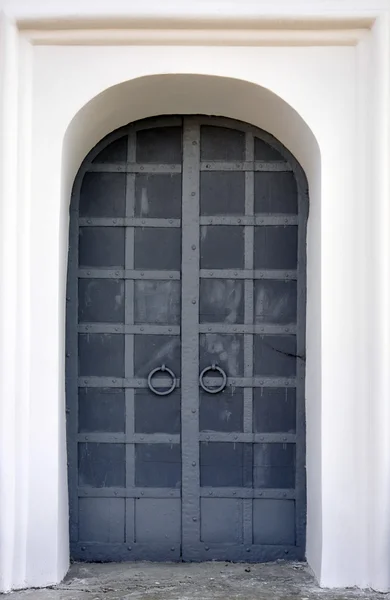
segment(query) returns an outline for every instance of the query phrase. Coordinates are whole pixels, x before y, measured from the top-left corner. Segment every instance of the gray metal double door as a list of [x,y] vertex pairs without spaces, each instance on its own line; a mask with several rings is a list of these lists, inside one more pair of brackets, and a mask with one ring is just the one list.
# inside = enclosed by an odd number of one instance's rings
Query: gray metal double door
[[133,560],[231,560],[262,561],[280,558],[303,559],[305,547],[305,445],[304,422],[305,248],[307,186],[300,167],[286,149],[267,133],[231,120],[197,116],[150,119],[127,126],[107,136],[86,158],[76,179],[72,197],[67,302],[67,408],[71,553],[74,559],[94,561]]

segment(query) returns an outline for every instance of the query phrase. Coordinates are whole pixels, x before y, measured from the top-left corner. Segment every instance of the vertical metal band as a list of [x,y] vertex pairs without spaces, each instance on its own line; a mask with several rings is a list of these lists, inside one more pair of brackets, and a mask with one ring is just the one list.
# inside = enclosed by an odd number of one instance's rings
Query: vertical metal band
[[[253,542],[253,499],[243,499],[243,543],[250,546]],[[248,555],[248,560],[250,557]]]
[[[243,425],[245,433],[252,433],[253,429],[252,421],[253,405],[253,387],[246,387],[244,390],[244,406]],[[244,334],[244,377],[249,378],[253,378],[253,342],[254,338],[253,334]],[[245,324],[250,325],[253,323],[253,315],[254,311],[253,306],[253,280],[246,280],[244,290],[245,297],[244,308],[244,318]]]
[[306,345],[306,233],[309,203],[307,182],[300,167],[295,172],[298,191],[298,247],[297,270],[298,275],[297,284],[297,330],[296,343],[297,351],[296,368],[297,372],[296,399],[296,485],[296,544],[304,553],[306,542],[306,439],[305,414],[305,369],[306,363],[305,359]]
[[71,205],[72,209],[69,227],[68,279],[66,300],[67,308],[66,333],[66,378],[65,382],[66,392],[66,421],[68,441],[68,458],[69,498],[70,524],[70,542],[78,541],[79,502],[78,495],[78,415],[79,411],[78,388],[78,296],[78,253],[79,237],[78,212],[80,189],[84,174],[82,170],[76,178],[73,189]]
[[[245,433],[252,433],[253,429],[252,421],[253,405],[253,387],[244,387],[244,400],[243,429]],[[249,378],[253,378],[253,344],[254,336],[251,334],[244,334],[244,377]],[[245,293],[244,316],[245,324],[249,325],[253,323],[253,280],[245,280]]]
[[199,352],[198,348],[199,340],[199,186],[200,148],[200,129],[198,124],[190,119],[184,119],[183,134],[182,236],[182,319],[181,323],[182,341],[182,351],[181,355],[182,373],[181,387],[182,417],[182,523],[183,556],[185,560],[187,550],[200,541],[200,476],[199,453]]
[[[127,173],[126,180],[126,202],[125,213],[126,217],[134,217],[135,211],[135,174]],[[125,324],[134,324],[134,280],[126,280],[125,299]],[[134,227],[127,227],[125,233],[125,270],[134,270]],[[128,135],[127,156],[127,162],[135,162],[136,152],[136,133],[131,128]]]
[[[252,499],[243,499],[243,538],[244,544],[252,545],[253,537],[253,503]],[[243,427],[245,433],[251,433],[253,429],[253,387],[244,387],[243,418]],[[253,280],[245,280],[244,297],[244,320],[245,324],[250,325],[254,323],[254,287]],[[254,171],[245,172],[245,216],[254,216]],[[245,269],[253,270],[254,266],[254,226],[245,226],[245,252],[244,261]],[[253,334],[244,334],[244,377],[253,378]],[[245,160],[253,163],[254,157],[254,138],[252,132],[247,132],[245,138]],[[251,475],[251,485],[253,485],[253,462],[252,460],[253,448],[251,448],[251,454],[245,453],[244,460],[248,463],[247,468]]]
[[[127,436],[134,435],[134,389],[126,388],[125,393],[125,432]],[[134,324],[134,280],[130,279],[125,281],[125,324],[128,325]],[[135,444],[126,444],[126,488],[134,488],[135,482]],[[125,367],[125,377],[128,378],[134,377],[134,335],[125,335],[125,351],[124,355]],[[128,173],[126,177],[126,217],[133,217],[135,212],[135,174]],[[125,270],[134,270],[134,227],[127,227],[125,231]],[[126,502],[126,543],[134,541],[134,499],[128,498]],[[127,158],[127,162],[135,162],[136,150],[136,134],[131,128],[128,135]]]
[[[304,558],[306,521],[305,445],[305,396],[304,392],[305,362],[306,260],[306,233],[308,206],[307,181],[301,168],[282,146],[279,151],[291,165],[298,187],[297,340],[296,434],[296,473],[295,488],[296,548],[283,549],[264,545],[259,551],[253,544],[253,498],[237,495],[234,501],[240,511],[240,533],[235,545],[220,543],[204,546],[201,542],[201,532],[199,420],[199,325],[200,189],[200,123],[214,124],[212,117],[184,117],[183,140],[182,195],[182,251],[181,378],[182,526],[182,559],[187,560],[218,559],[223,558],[259,560],[284,557],[286,551],[289,557]],[[79,547],[78,450],[79,429],[78,368],[78,252],[79,226],[86,224],[78,218],[81,185],[86,171],[98,153],[108,143],[106,138],[90,153],[77,175],[72,193],[70,226],[67,301],[66,380],[69,475],[70,535],[73,548]],[[125,507],[125,539],[127,548],[124,555],[122,527],[118,544],[97,544],[91,551],[91,557],[110,559],[114,556],[129,558],[128,552],[135,542],[135,451],[137,447],[133,444],[126,444],[125,484],[128,492],[124,497]],[[254,362],[254,334],[243,333],[244,376],[248,387],[243,389],[243,433],[252,433],[254,428],[253,419],[254,380],[256,369]],[[247,273],[254,273],[254,252],[255,226],[241,223],[244,228],[244,324],[251,327],[255,321],[255,291],[254,278],[246,279]],[[136,287],[135,257],[135,236],[138,219],[126,221],[132,227],[125,227],[125,246],[124,269],[128,276],[133,272],[133,279],[125,279],[125,325],[132,326],[135,320],[134,299]],[[266,133],[240,125],[240,129],[245,131],[245,168],[253,169],[245,172],[245,216],[252,217],[255,213],[255,196],[254,147],[255,136],[276,147],[278,143]],[[125,436],[134,441],[135,425],[135,389],[125,387]],[[125,217],[134,219],[136,212],[136,184],[138,175],[126,171]],[[253,487],[253,443],[241,442],[243,447],[243,475],[242,488],[249,490]],[[136,130],[150,126],[149,120],[147,125],[140,123],[124,128],[120,136],[127,135],[127,164],[136,164]],[[135,377],[134,349],[134,335],[125,333],[124,376],[131,380]],[[172,549],[169,543],[169,557],[179,557],[178,543]],[[153,557],[154,548],[151,543],[144,558]],[[115,504],[122,507],[122,499],[110,500],[112,511]],[[110,219],[105,219],[98,226],[111,226]],[[174,125],[181,125],[182,117],[175,117]],[[215,124],[223,126],[223,120],[215,118]],[[280,216],[270,215],[276,224]],[[124,222],[118,221],[115,226],[123,228]],[[160,490],[151,490],[159,498]],[[123,163],[116,165],[123,173]],[[118,132],[110,140],[119,138]],[[276,270],[271,277],[278,278]]]
[[[253,280],[245,280],[244,322],[248,325],[254,324],[254,289]],[[245,216],[254,216],[254,171],[245,172]],[[254,266],[254,227],[246,225],[245,228],[245,254],[244,259],[245,269],[253,270]],[[253,334],[244,334],[244,377],[253,377]],[[244,393],[244,432],[248,433],[252,433],[253,392],[252,388],[245,388]],[[252,132],[247,132],[245,139],[246,143],[245,148],[245,160],[253,162],[254,158],[254,138]]]

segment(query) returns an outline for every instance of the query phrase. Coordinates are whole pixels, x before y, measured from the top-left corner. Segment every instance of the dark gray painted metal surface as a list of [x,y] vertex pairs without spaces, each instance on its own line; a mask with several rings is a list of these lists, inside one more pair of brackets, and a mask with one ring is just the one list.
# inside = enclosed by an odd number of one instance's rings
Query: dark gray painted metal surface
[[137,560],[219,560],[257,561],[304,558],[306,517],[304,383],[305,372],[306,230],[308,195],[305,176],[293,157],[270,135],[248,125],[226,119],[196,116],[150,118],[111,133],[90,152],[77,175],[72,193],[67,299],[67,368],[66,372],[71,552],[73,559],[96,561]]

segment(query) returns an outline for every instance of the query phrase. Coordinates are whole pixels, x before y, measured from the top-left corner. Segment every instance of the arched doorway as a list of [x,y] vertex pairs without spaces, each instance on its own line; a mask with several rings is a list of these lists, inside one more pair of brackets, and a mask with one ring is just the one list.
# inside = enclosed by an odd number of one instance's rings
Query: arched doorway
[[77,560],[263,560],[305,557],[305,424],[304,413],[307,183],[303,172],[289,152],[269,134],[245,124],[224,118],[170,116],[136,122],[110,134],[91,151],[77,175],[72,196],[68,280],[67,347],[67,390],[71,555]]

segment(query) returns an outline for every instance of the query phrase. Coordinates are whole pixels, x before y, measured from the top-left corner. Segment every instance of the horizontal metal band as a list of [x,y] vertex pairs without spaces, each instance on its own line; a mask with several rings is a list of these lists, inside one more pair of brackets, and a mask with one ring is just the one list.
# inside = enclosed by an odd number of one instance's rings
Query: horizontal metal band
[[78,497],[94,497],[109,498],[113,497],[132,498],[137,498],[141,497],[150,498],[181,498],[181,490],[177,488],[146,488],[142,487],[126,488],[106,487],[102,488],[92,488],[90,487],[86,488],[80,487],[78,490]]
[[81,433],[77,435],[77,441],[80,442],[103,443],[129,443],[133,444],[135,443],[152,444],[156,443],[161,444],[180,444],[180,434],[157,433],[151,434],[138,433],[132,434],[98,432],[100,433]]
[[78,324],[78,333],[97,333],[120,334],[139,334],[148,335],[152,334],[159,335],[180,335],[180,326],[156,325],[134,325],[98,323],[95,323]]
[[204,226],[211,225],[225,225],[260,226],[272,225],[279,226],[298,225],[298,217],[295,215],[288,216],[284,215],[239,216],[200,216],[200,225]]
[[[298,217],[294,215],[287,216],[283,215],[245,216],[200,216],[200,225],[204,226],[209,225],[224,225],[261,226],[272,225],[279,226],[298,225]],[[181,219],[136,218],[130,217],[106,218],[89,218],[83,217],[79,219],[79,227],[126,227],[181,228]]]
[[[120,324],[92,323],[78,324],[78,333],[134,334],[153,335],[180,335],[180,326],[156,325],[130,325]],[[286,325],[262,324],[249,325],[241,324],[217,324],[201,324],[199,327],[199,333],[206,333],[237,334],[244,333],[253,334],[278,335],[287,333],[296,335],[296,325]]]
[[[109,388],[129,388],[140,389],[148,387],[146,379],[140,378],[129,378],[86,376],[82,376],[78,378],[78,387]],[[296,387],[296,377],[287,378],[279,377],[260,377],[258,376],[253,378],[249,377],[227,377],[227,385],[233,387],[287,387],[292,388]],[[220,384],[221,379],[217,377],[205,377],[203,380],[206,386],[216,386]],[[169,387],[170,383],[164,378],[155,377],[152,384],[156,387]],[[180,388],[180,379],[176,379],[176,387]]]
[[[181,275],[180,271],[148,271],[117,269],[95,268],[83,268],[78,271],[78,278],[115,279],[122,279],[165,280],[181,280]],[[297,280],[297,270],[276,270],[226,269],[214,269],[212,270],[200,269],[200,278],[231,279],[264,279],[287,280]]]
[[216,560],[214,561],[249,562],[260,563],[281,560],[304,560],[305,554],[305,548],[291,545],[265,545],[224,543],[216,544],[202,542],[200,543],[192,543],[183,550],[183,559],[186,561],[192,561],[196,562]]
[[[233,387],[296,387],[296,377],[288,378],[281,378],[261,377],[227,377],[227,385]],[[204,377],[203,380],[204,384],[208,387],[219,386],[221,382],[221,377]]]
[[[93,562],[153,561],[160,562],[165,562],[178,561],[181,556],[181,544],[179,541],[175,542],[170,541],[165,544],[154,543],[135,543],[132,539],[130,542],[124,543],[115,542],[110,544],[98,542],[71,542],[70,547],[70,552],[73,560]],[[160,587],[156,585],[156,590]],[[98,596],[95,593],[94,597]]]
[[[292,167],[287,162],[277,161],[237,161],[233,162],[221,161],[202,161],[200,164],[200,171],[242,171],[285,172],[292,171]],[[181,173],[182,169],[182,164],[161,164],[145,163],[141,164],[124,162],[122,163],[91,163],[88,167],[87,172],[106,172],[129,173]]]
[[265,279],[288,280],[297,280],[297,270],[271,270],[231,269],[214,269],[212,270],[200,269],[200,278],[231,279]]
[[[133,378],[99,377],[91,376],[93,377],[78,377],[78,387],[85,388],[83,387],[114,388],[127,388],[142,389],[148,387],[147,379],[141,378]],[[167,388],[171,386],[171,381],[160,377],[153,377],[153,386],[156,388]],[[180,379],[176,379],[176,387],[180,388]]]
[[277,161],[237,161],[233,162],[221,161],[202,161],[200,164],[200,171],[252,171],[275,172],[281,172],[292,171],[292,167],[287,162]]
[[126,434],[122,433],[117,433],[97,432],[99,433],[93,432],[95,433],[81,433],[77,434],[77,441],[83,443],[126,443]]
[[[87,443],[97,443],[158,444],[180,444],[180,434],[159,433],[149,434],[139,433],[135,434],[113,433],[100,432],[98,433],[81,433],[77,435],[77,441]],[[296,443],[296,435],[291,433],[287,434],[279,433],[263,433],[213,432],[200,432],[199,437],[199,442],[211,442],[254,443]]]
[[83,218],[79,218],[79,227],[99,227],[103,226],[112,227],[143,227],[166,228],[176,228],[181,227],[181,219],[155,218],[136,218],[132,217],[104,218]]
[[275,499],[285,498],[288,499],[294,499],[296,495],[295,489],[271,489],[235,487],[230,488],[219,487],[221,488],[211,487],[213,488],[204,487],[200,489],[200,497],[231,498],[247,498],[252,499],[256,498]]
[[130,173],[172,173],[181,173],[182,169],[181,164],[149,164],[123,163],[119,164],[115,163],[93,163],[88,166],[87,172],[107,172]]
[[290,172],[293,170],[290,164],[286,162],[281,162],[283,161],[278,162],[254,161],[254,171],[259,172]]
[[[181,498],[181,490],[174,488],[116,488],[112,487],[96,488],[81,488],[78,489],[78,497],[91,497],[112,498],[116,497],[129,498],[136,498],[140,497],[151,498]],[[294,499],[297,492],[293,489],[273,489],[234,487],[215,487],[209,488],[203,486],[200,490],[200,497],[229,498],[247,498],[252,499],[256,498],[273,499],[278,499],[283,498],[290,499]]]
[[238,333],[261,334],[270,334],[275,335],[288,333],[291,334],[296,334],[296,325],[288,325],[260,324],[249,325],[243,324],[218,324],[214,323],[212,324],[200,324],[199,329],[200,333],[220,333],[233,334]]
[[199,441],[204,442],[217,442],[250,443],[296,443],[296,435],[289,433],[258,433],[218,432],[201,432],[199,435]]
[[159,280],[180,280],[181,276],[180,271],[167,271],[163,270],[159,271],[151,271],[129,270],[121,268],[114,269],[98,268],[81,268],[78,272],[78,278],[114,279]]

